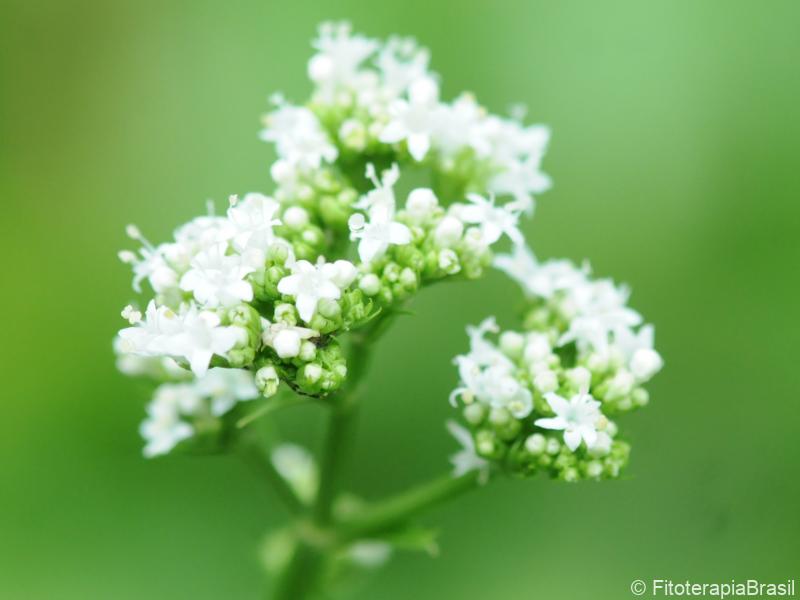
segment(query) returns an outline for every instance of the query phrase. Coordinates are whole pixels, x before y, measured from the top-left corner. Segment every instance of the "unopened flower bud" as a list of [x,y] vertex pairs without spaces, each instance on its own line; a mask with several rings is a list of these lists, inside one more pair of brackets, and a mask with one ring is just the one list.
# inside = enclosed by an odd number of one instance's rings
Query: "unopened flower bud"
[[283,223],[288,227],[295,230],[300,230],[308,224],[309,220],[309,216],[307,211],[301,207],[297,206],[292,206],[287,208],[283,215]]
[[276,371],[273,365],[269,364],[259,369],[255,375],[255,382],[256,386],[263,396],[268,398],[274,395],[277,391],[279,386],[280,380]]
[[440,222],[435,230],[434,237],[435,241],[441,246],[446,247],[450,247],[454,245],[460,240],[464,230],[463,224],[461,220],[452,216],[445,216]]
[[380,279],[375,274],[369,273],[361,277],[359,284],[359,289],[368,296],[375,296],[379,291],[381,286]]
[[524,336],[514,331],[504,331],[499,338],[499,345],[501,350],[508,356],[517,359],[521,354],[525,343]]

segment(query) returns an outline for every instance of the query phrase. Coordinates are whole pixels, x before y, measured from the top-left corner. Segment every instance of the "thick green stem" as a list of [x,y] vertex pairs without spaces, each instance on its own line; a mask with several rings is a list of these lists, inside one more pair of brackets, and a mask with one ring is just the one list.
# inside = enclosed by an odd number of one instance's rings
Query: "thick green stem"
[[[312,526],[321,530],[327,528],[332,520],[334,501],[339,491],[344,463],[352,436],[357,405],[357,398],[360,391],[361,381],[366,371],[368,359],[367,346],[377,338],[376,333],[385,317],[377,319],[366,331],[353,333],[348,361],[348,383],[343,391],[330,399],[331,411],[328,430],[320,462],[320,485],[312,512]],[[302,600],[314,592],[326,557],[323,549],[301,538],[290,562],[278,583],[274,596],[274,600]]]
[[336,526],[337,542],[343,543],[380,534],[392,529],[424,511],[477,487],[479,483],[479,472],[473,471],[457,477],[447,475],[416,487],[391,498],[378,502],[352,518],[340,521]]

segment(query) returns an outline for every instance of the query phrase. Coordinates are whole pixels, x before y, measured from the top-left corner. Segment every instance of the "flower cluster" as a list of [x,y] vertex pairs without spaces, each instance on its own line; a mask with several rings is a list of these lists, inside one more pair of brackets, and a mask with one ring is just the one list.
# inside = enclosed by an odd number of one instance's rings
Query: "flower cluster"
[[627,306],[628,291],[607,279],[591,279],[588,267],[578,268],[567,260],[539,263],[525,246],[517,246],[511,255],[497,256],[494,264],[519,282],[529,300],[522,331],[500,331],[493,317],[469,329],[470,352],[455,358],[461,382],[451,395],[451,404],[460,408],[468,430],[451,423],[451,430],[465,448],[453,460],[457,473],[496,466],[512,473],[527,475],[542,471],[564,480],[616,478],[628,460],[629,444],[617,438],[618,427],[612,418],[648,403],[648,394],[643,385],[662,367],[662,359],[653,347],[653,326],[642,324],[642,316]]
[[[270,171],[277,187],[271,197],[260,193],[232,196],[225,215],[215,215],[213,209],[176,229],[171,240],[154,246],[132,225],[127,234],[142,247],[121,252],[119,257],[134,268],[133,290],[149,295],[142,303],[129,304],[121,313],[128,323],[114,342],[121,371],[168,383],[158,389],[142,431],[147,443],[146,455],[160,454],[199,431],[223,427],[220,419],[249,397],[233,394],[230,403],[187,401],[212,373],[246,374],[261,397],[274,396],[282,386],[320,400],[341,388],[347,377],[344,333],[374,326],[428,283],[446,278],[479,278],[492,263],[493,247],[502,239],[523,243],[517,222],[532,206],[532,196],[550,185],[538,168],[549,136],[546,129],[491,115],[466,94],[449,103],[439,101],[437,78],[427,70],[428,53],[410,40],[391,39],[384,44],[350,32],[348,26],[327,24],[322,26],[308,70],[315,89],[306,105],[293,105],[276,96],[276,109],[266,117],[262,138],[274,145],[278,156]],[[400,188],[401,169],[413,171],[413,182],[427,172],[427,186]]]
[[393,37],[384,43],[352,32],[348,23],[324,23],[313,45],[317,52],[308,63],[308,74],[315,88],[307,105],[292,105],[281,96],[274,97],[275,109],[265,117],[261,138],[275,145],[279,158],[272,168],[273,177],[287,197],[314,194],[313,172],[333,164],[359,175],[366,161],[389,164],[393,161],[423,165],[431,169],[440,189],[447,189],[451,200],[470,192],[509,196],[517,209],[532,211],[534,196],[550,188],[550,180],[540,169],[549,139],[549,130],[542,125],[524,126],[519,118],[506,118],[491,114],[466,92],[448,103],[440,99],[438,76],[428,69],[429,53],[412,39]]

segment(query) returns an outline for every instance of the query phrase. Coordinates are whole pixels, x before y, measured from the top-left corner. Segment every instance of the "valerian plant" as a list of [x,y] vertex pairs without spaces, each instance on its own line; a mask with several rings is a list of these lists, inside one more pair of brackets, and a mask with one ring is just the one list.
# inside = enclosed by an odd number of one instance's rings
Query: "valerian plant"
[[[653,327],[627,306],[628,290],[566,260],[539,262],[526,246],[518,221],[533,212],[534,196],[551,187],[540,167],[550,137],[548,128],[490,114],[468,93],[446,102],[440,98],[438,77],[428,69],[429,53],[412,39],[392,38],[383,43],[352,32],[347,24],[322,24],[307,71],[315,89],[305,104],[294,104],[276,94],[260,137],[274,146],[278,157],[270,169],[275,191],[231,196],[225,214],[206,213],[177,228],[171,241],[153,245],[132,225],[127,234],[142,247],[119,254],[134,269],[133,289],[151,297],[121,311],[128,324],[114,340],[120,371],[159,381],[140,429],[146,458],[181,450],[241,453],[269,480],[294,517],[290,525],[266,538],[263,562],[276,576],[275,598],[296,600],[331,590],[346,572],[382,564],[395,548],[434,549],[434,534],[413,522],[421,511],[499,477],[544,474],[567,481],[617,478],[628,460],[629,445],[619,437],[615,418],[648,403],[644,385],[663,365],[653,346]],[[420,290],[438,281],[480,278],[494,265],[520,283],[527,303],[519,329],[501,331],[493,317],[467,329],[470,351],[454,359],[460,381],[449,397],[462,424],[450,420],[446,426],[463,447],[452,457],[453,473],[382,501],[367,503],[340,489],[342,463],[351,440],[354,412],[369,398],[360,385],[377,341]],[[267,438],[253,425],[301,402],[318,404],[329,412],[329,429],[318,461],[303,447]],[[425,186],[402,183],[404,176]],[[512,250],[497,254],[500,243]]]

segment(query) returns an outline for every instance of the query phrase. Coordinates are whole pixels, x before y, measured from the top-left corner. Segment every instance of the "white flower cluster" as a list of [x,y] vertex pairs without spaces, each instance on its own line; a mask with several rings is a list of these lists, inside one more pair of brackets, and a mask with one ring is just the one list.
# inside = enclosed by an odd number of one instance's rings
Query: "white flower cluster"
[[214,418],[225,414],[239,401],[247,401],[258,397],[259,392],[254,383],[252,373],[243,369],[232,369],[214,368],[192,382],[166,383],[158,387],[151,402],[147,408],[147,417],[140,427],[140,432],[145,441],[144,456],[151,457],[167,453],[180,442],[189,438],[204,427],[212,427],[216,425]]
[[[200,216],[177,228],[171,241],[154,246],[132,225],[127,234],[142,245],[138,251],[121,251],[120,258],[134,268],[134,291],[143,292],[145,282],[153,294],[143,304],[126,306],[122,315],[131,325],[121,330],[115,343],[120,369],[190,389],[215,369],[248,370],[261,396],[274,396],[282,382],[296,392],[322,399],[342,386],[348,370],[338,336],[368,324],[410,298],[424,284],[447,277],[479,278],[491,263],[493,246],[506,236],[515,245],[523,241],[518,225],[521,214],[532,206],[532,194],[547,188],[547,178],[538,171],[549,134],[543,127],[523,127],[518,121],[489,115],[465,94],[451,103],[439,102],[437,78],[428,71],[428,53],[410,40],[391,39],[384,44],[350,32],[348,25],[322,25],[308,70],[316,89],[307,105],[295,106],[275,96],[276,109],[267,116],[262,138],[275,145],[278,156],[270,171],[278,186],[272,197],[257,193],[231,197],[226,214]],[[151,407],[158,417],[158,428],[184,436],[191,411],[158,398]],[[427,168],[433,185],[398,194],[401,165]],[[235,402],[209,414],[226,426],[225,414],[237,407]]]
[[[516,246],[513,254],[496,257],[496,265],[521,283],[530,301],[523,331],[500,331],[493,317],[468,330],[470,352],[455,358],[461,383],[450,396],[451,404],[461,407],[470,436],[461,431],[457,435],[464,448],[457,456],[457,472],[486,467],[487,461],[510,471],[528,475],[543,469],[552,476],[568,480],[616,477],[627,461],[628,445],[616,438],[617,426],[610,418],[647,403],[649,397],[642,386],[662,367],[661,357],[653,348],[653,326],[641,326],[641,316],[626,305],[628,293],[609,280],[592,280],[586,267],[578,268],[567,261],[553,261],[540,264],[524,246]],[[498,333],[496,343],[490,336]]]
[[308,106],[293,106],[279,96],[275,98],[276,109],[266,116],[261,138],[275,144],[279,159],[273,167],[273,176],[279,183],[296,182],[303,172],[356,156],[383,156],[396,152],[398,160],[408,159],[417,163],[425,162],[442,177],[449,178],[456,189],[511,197],[517,208],[527,211],[533,208],[533,196],[548,189],[552,182],[540,169],[549,139],[549,130],[542,125],[524,126],[519,120],[490,114],[466,92],[450,102],[440,100],[438,77],[428,69],[429,53],[412,39],[394,37],[383,43],[352,32],[348,23],[326,23],[321,26],[313,47],[318,51],[309,61],[308,74],[315,88]]

